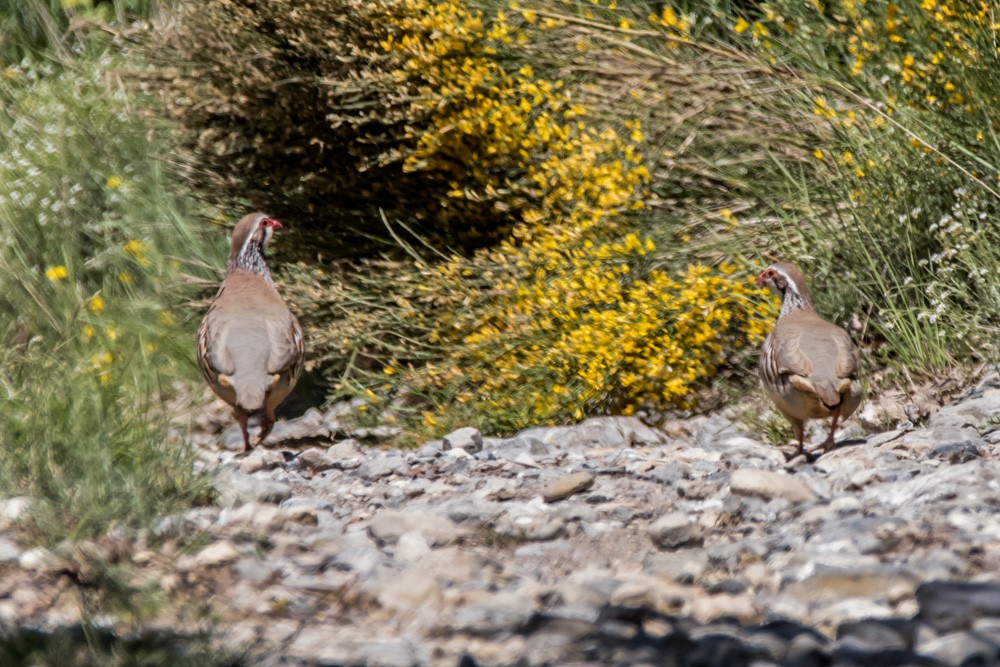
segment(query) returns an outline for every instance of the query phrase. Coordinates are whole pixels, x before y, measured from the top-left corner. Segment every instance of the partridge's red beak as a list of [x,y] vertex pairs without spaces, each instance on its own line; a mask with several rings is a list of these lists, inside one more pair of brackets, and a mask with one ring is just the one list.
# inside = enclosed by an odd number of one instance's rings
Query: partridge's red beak
[[268,221],[270,222],[270,226],[274,229],[278,229],[282,228],[283,225],[277,220],[269,217]]
[[759,274],[755,277],[755,282],[758,287],[764,287],[766,282],[763,276],[763,273]]

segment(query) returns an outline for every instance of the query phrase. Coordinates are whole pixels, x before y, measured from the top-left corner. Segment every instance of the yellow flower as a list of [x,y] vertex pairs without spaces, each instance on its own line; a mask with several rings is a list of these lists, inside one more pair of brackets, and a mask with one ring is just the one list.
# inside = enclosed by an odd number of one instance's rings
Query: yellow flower
[[113,327],[108,327],[105,329],[105,333],[109,340],[116,341],[118,334],[117,330]]
[[45,272],[45,275],[48,280],[55,282],[67,278],[68,274],[66,267],[62,264],[57,266],[48,268]]
[[161,325],[168,326],[174,323],[175,319],[171,312],[166,310],[161,310],[159,316],[159,321]]
[[820,160],[826,159],[825,158],[824,154],[821,149],[816,149],[813,153],[814,157]]
[[104,351],[106,352],[94,354],[91,358],[91,363],[94,368],[99,370],[108,368],[113,363],[113,356],[110,352]]
[[132,275],[128,272],[120,272],[117,277],[119,281],[123,285],[128,285],[132,284],[133,280]]
[[146,243],[137,239],[132,239],[127,242],[124,247],[124,251],[138,261],[141,266],[149,266],[149,261],[145,254],[148,248]]
[[85,342],[88,342],[93,339],[95,335],[95,331],[93,327],[89,324],[83,326],[82,331],[83,337]]
[[747,30],[751,26],[744,18],[740,18],[733,27],[734,31],[740,34]]
[[105,308],[105,302],[99,294],[95,294],[87,300],[87,307],[89,311],[95,314],[101,313]]
[[107,188],[112,190],[119,189],[125,186],[125,182],[117,176],[113,175],[107,178],[106,184]]

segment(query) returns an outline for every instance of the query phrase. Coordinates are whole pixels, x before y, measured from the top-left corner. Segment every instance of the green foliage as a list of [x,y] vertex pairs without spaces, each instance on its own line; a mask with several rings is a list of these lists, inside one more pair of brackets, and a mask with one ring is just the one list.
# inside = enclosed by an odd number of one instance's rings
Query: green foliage
[[29,495],[38,500],[35,517],[43,540],[100,533],[110,525],[131,525],[208,498],[207,481],[193,471],[191,457],[180,444],[166,440],[168,414],[162,402],[174,393],[173,382],[193,377],[190,315],[180,316],[176,307],[193,293],[179,281],[183,270],[204,273],[205,246],[188,221],[189,213],[171,193],[173,187],[161,164],[150,151],[158,136],[134,112],[111,57],[15,67],[0,82],[0,238],[0,336],[5,351],[0,360],[0,485],[5,493]]
[[249,660],[241,656],[223,655],[208,649],[209,638],[190,638],[167,633],[150,632],[134,637],[122,638],[103,628],[78,626],[47,632],[42,630],[25,628],[0,634],[0,662],[11,667],[26,665],[59,665],[63,667],[155,667],[165,665],[176,667],[238,667],[249,664]]
[[922,2],[864,3],[845,0],[826,4],[822,11],[810,3],[773,1],[760,22],[739,24],[746,49],[776,63],[776,72],[788,72],[803,84],[785,95],[797,116],[814,118],[802,169],[789,170],[786,180],[791,194],[768,214],[781,222],[767,238],[753,233],[736,234],[733,244],[806,255],[813,273],[839,286],[831,308],[844,321],[853,312],[876,341],[885,341],[883,361],[918,371],[937,372],[995,355],[1000,299],[993,275],[1000,260],[1000,233],[993,221],[1000,212],[1000,145],[996,140],[1000,78],[993,20],[987,3]]
[[26,57],[46,53],[64,56],[70,52],[93,45],[93,33],[86,30],[85,26],[90,23],[104,23],[114,20],[123,22],[129,19],[150,17],[157,0],[0,0],[0,66],[18,62]]

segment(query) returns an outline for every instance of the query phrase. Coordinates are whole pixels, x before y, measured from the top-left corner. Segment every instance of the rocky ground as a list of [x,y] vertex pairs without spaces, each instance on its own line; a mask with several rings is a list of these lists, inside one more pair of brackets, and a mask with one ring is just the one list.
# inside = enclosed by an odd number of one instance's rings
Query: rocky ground
[[[994,459],[1000,438],[1000,378],[995,376],[921,422],[862,437],[856,425],[841,433],[842,447],[811,462],[792,460],[724,413],[649,427],[636,418],[598,418],[574,426],[530,429],[508,439],[485,438],[467,428],[408,452],[363,444],[372,432],[345,433],[342,406],[278,424],[270,447],[242,457],[218,445],[237,446],[238,432],[202,438],[205,464],[219,465],[220,505],[165,518],[154,532],[54,549],[25,549],[12,537],[0,537],[0,621],[20,626],[55,627],[80,620],[79,591],[98,564],[109,564],[136,589],[154,589],[186,602],[163,617],[163,627],[210,626],[219,644],[247,653],[246,664],[281,665],[661,665],[987,665],[1000,663],[1000,471]],[[16,523],[25,505],[16,498],[0,506],[0,525]]]

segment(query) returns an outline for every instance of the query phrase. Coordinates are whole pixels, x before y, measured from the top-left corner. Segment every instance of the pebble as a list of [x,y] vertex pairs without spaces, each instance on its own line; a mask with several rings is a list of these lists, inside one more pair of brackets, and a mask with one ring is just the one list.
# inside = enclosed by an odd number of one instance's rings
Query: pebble
[[191,563],[192,566],[199,567],[214,567],[232,563],[239,559],[241,555],[240,552],[232,542],[228,541],[220,541],[205,548],[196,555]]
[[482,450],[484,443],[483,438],[479,430],[471,427],[465,427],[456,430],[443,437],[442,442],[443,450],[460,449],[470,454],[474,454]]
[[459,530],[455,523],[447,517],[423,511],[413,510],[396,510],[386,509],[374,516],[369,525],[369,532],[375,540],[382,544],[395,545],[403,535],[411,532],[420,535],[431,546],[443,546],[453,542],[459,537]]
[[594,476],[590,473],[581,471],[562,476],[554,480],[546,485],[542,492],[543,499],[549,503],[557,502],[573,495],[590,489],[594,484]]
[[[781,451],[744,425],[736,410],[672,420],[661,431],[633,417],[602,417],[571,426],[539,427],[501,438],[485,437],[475,428],[462,428],[412,450],[342,438],[350,432],[349,403],[285,424],[287,451],[257,449],[241,459],[226,453],[216,479],[220,507],[196,508],[153,522],[157,529],[123,547],[106,537],[52,549],[59,554],[100,553],[138,588],[156,584],[166,597],[184,600],[173,619],[165,606],[163,622],[190,629],[182,610],[207,609],[222,644],[239,650],[256,641],[286,667],[329,664],[406,665],[618,665],[633,664],[782,665],[989,664],[1000,656],[1000,533],[992,513],[1000,504],[1000,470],[993,464],[1000,441],[990,421],[1000,410],[1000,379],[934,412],[926,423],[860,436],[865,442],[843,447],[788,469]],[[0,536],[0,565],[6,564],[0,599],[0,623],[41,628],[81,618],[68,568],[86,569],[89,560],[59,558],[47,549],[24,549],[16,532]],[[375,428],[356,432],[374,440],[391,432]],[[0,501],[0,525],[8,512],[18,501]],[[869,416],[896,414],[888,403]],[[878,428],[896,428],[888,418]]]
[[730,488],[732,493],[761,498],[768,500],[778,498],[786,500],[792,503],[807,503],[816,501],[816,496],[808,485],[801,480],[788,474],[766,470],[744,468],[734,472],[730,480]]
[[700,546],[705,542],[697,518],[682,512],[671,512],[659,518],[649,526],[648,531],[653,542],[662,549],[669,550],[675,550],[683,547]]

